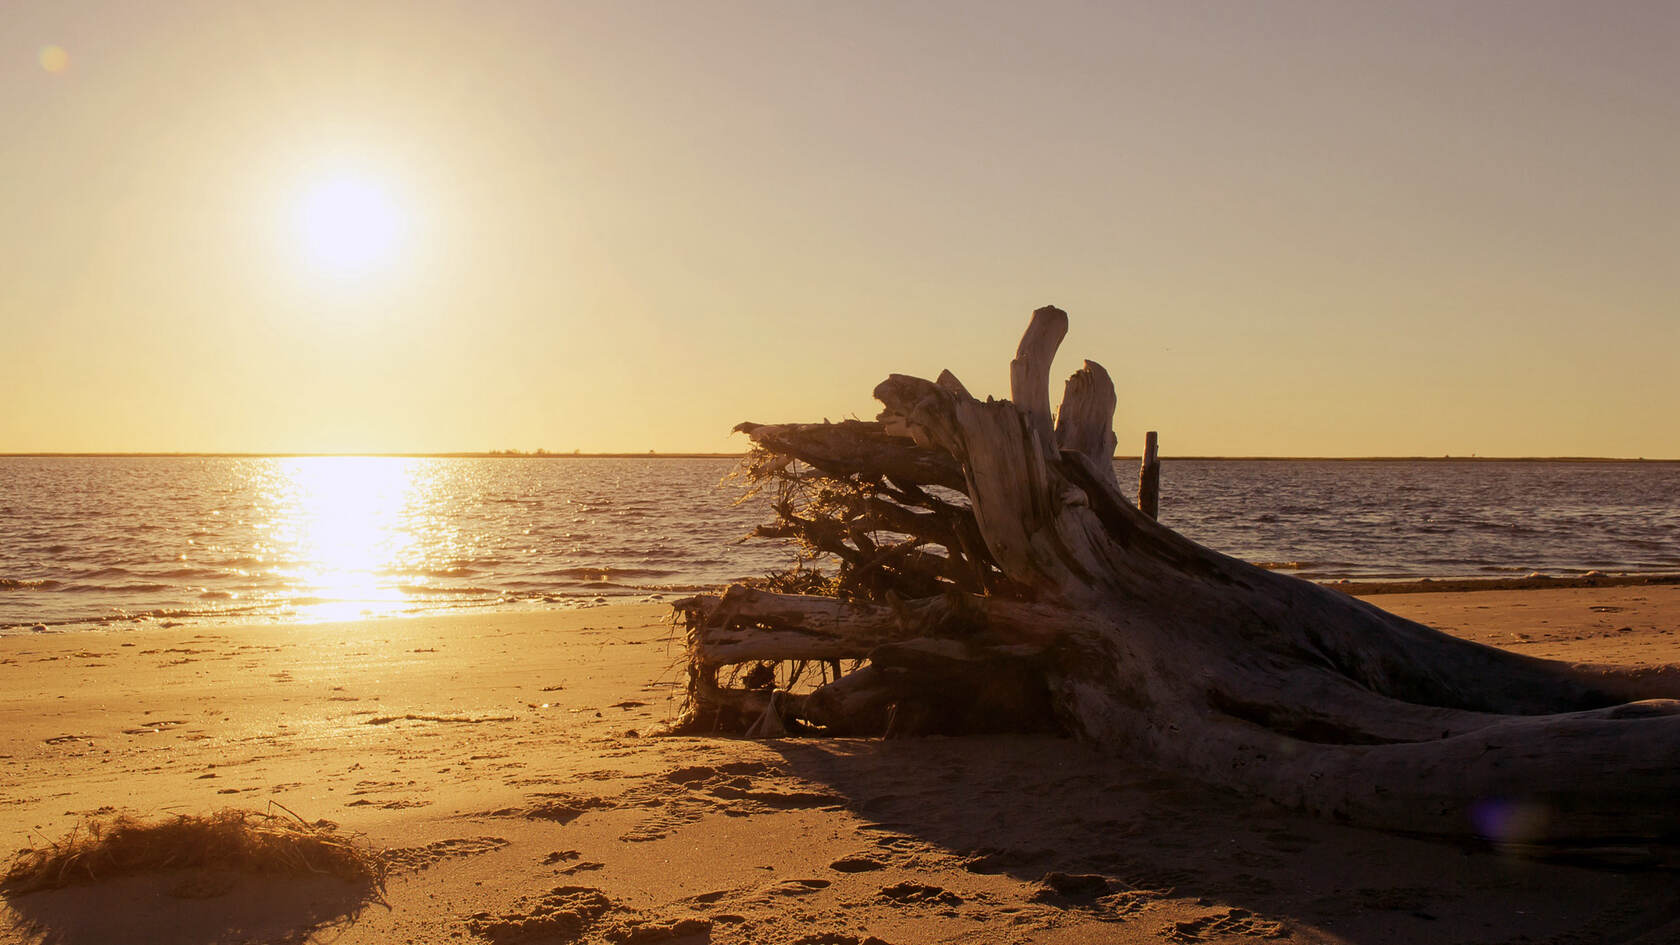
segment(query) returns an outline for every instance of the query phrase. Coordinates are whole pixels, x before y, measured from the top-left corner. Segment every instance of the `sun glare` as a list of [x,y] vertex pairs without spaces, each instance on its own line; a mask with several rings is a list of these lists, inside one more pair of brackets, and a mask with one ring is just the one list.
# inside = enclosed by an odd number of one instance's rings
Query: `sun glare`
[[356,457],[309,457],[273,461],[275,514],[270,535],[283,556],[293,561],[288,578],[317,598],[317,602],[299,609],[300,616],[318,620],[349,619],[361,614],[394,612],[413,602],[391,575],[420,565],[425,556],[419,531],[437,526],[415,516],[415,507],[423,507],[431,484],[425,479],[423,462],[413,459]]
[[359,276],[384,268],[394,262],[406,234],[405,211],[386,186],[374,178],[344,175],[318,180],[302,194],[295,208],[295,236],[306,260],[317,269],[342,276]]

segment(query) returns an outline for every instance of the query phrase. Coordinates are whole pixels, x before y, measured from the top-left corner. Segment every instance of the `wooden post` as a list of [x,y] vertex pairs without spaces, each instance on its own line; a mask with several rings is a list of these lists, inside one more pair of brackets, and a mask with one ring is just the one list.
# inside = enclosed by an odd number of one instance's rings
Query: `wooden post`
[[1151,431],[1146,433],[1146,442],[1141,462],[1137,508],[1152,519],[1158,519],[1160,468],[1157,445],[1157,432]]

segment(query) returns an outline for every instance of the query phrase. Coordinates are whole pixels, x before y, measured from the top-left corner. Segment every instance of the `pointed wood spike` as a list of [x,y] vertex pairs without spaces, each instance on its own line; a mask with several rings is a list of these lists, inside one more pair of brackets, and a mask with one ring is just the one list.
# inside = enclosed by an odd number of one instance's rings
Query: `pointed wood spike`
[[1049,450],[1054,445],[1048,383],[1051,363],[1068,329],[1068,315],[1055,306],[1046,306],[1035,311],[1018,347],[1017,354],[1010,367],[1011,385],[1010,400],[1027,414],[1030,427],[1037,435],[1041,446]]
[[1113,431],[1113,418],[1117,402],[1116,394],[1109,374],[1100,364],[1086,359],[1081,369],[1068,378],[1056,422],[1056,440],[1060,449],[1078,452],[1090,458],[1099,474],[1118,490],[1119,485],[1113,462],[1117,439]]
[[958,378],[948,370],[942,370],[935,382],[937,386],[950,392],[964,396],[970,396],[968,391]]

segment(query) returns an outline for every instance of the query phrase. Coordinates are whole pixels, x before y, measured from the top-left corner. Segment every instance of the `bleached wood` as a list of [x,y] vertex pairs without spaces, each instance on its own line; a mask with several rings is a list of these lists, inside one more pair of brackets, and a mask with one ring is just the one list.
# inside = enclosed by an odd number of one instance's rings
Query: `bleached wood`
[[[920,466],[959,480],[972,508],[972,526],[1011,588],[1006,595],[855,604],[736,591],[689,608],[697,698],[706,698],[720,660],[741,657],[782,660],[868,648],[869,666],[804,698],[778,703],[790,717],[842,728],[850,718],[877,720],[883,706],[925,689],[1017,686],[1023,672],[1035,675],[1065,730],[1128,756],[1337,820],[1393,829],[1531,844],[1680,841],[1680,671],[1680,666],[1630,668],[1559,663],[1474,644],[1394,616],[1334,590],[1261,569],[1198,545],[1157,522],[1126,498],[1082,417],[1100,411],[1101,397],[1063,407],[1067,438],[1050,435],[1047,366],[1067,326],[1060,310],[1042,309],[1035,314],[1011,370],[1013,401],[977,401],[957,384],[893,374],[875,389],[885,414],[919,443],[858,429],[860,451],[913,451]],[[1500,804],[1524,807],[1524,835],[1501,835]],[[848,433],[820,441],[835,469],[866,465],[843,461]],[[949,467],[926,461],[924,454],[947,456]],[[779,439],[796,456],[802,442]]]
[[849,420],[838,423],[767,424],[741,423],[734,429],[748,434],[756,442],[770,450],[792,456],[832,475],[841,476],[856,473],[870,477],[891,476],[914,482],[962,489],[963,480],[960,468],[949,456],[913,448],[902,434],[894,435],[884,423]]
[[1117,441],[1112,427],[1118,398],[1109,374],[1100,364],[1086,359],[1081,369],[1068,378],[1056,422],[1056,443],[1062,451],[1071,450],[1086,455],[1118,485],[1118,480],[1113,470],[1113,460]]
[[1010,367],[1011,391],[1010,399],[1024,414],[1028,428],[1041,445],[1053,444],[1048,382],[1052,360],[1068,330],[1067,314],[1054,306],[1046,306],[1035,311],[1018,347],[1017,354]]

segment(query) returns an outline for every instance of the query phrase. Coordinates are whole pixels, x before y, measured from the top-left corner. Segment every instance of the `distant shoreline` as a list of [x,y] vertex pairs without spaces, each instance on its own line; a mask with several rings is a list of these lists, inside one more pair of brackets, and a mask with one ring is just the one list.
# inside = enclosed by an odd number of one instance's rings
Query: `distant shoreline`
[[1390,580],[1352,579],[1314,582],[1328,588],[1359,597],[1396,594],[1438,593],[1467,593],[1494,591],[1524,591],[1554,589],[1615,588],[1680,585],[1680,573],[1664,572],[1620,572],[1556,576],[1539,574],[1520,577],[1487,577],[1401,578]]
[[[546,460],[624,458],[661,459],[742,459],[747,453],[683,452],[562,452],[524,453],[459,451],[453,452],[79,452],[38,451],[34,452],[0,452],[0,458],[442,458],[463,459],[541,459]],[[1629,463],[1662,464],[1680,463],[1680,458],[1554,456],[1515,457],[1457,456],[1181,456],[1162,455],[1162,462],[1186,461],[1209,462],[1394,462],[1417,463]],[[1120,455],[1114,461],[1138,462],[1141,457]]]

